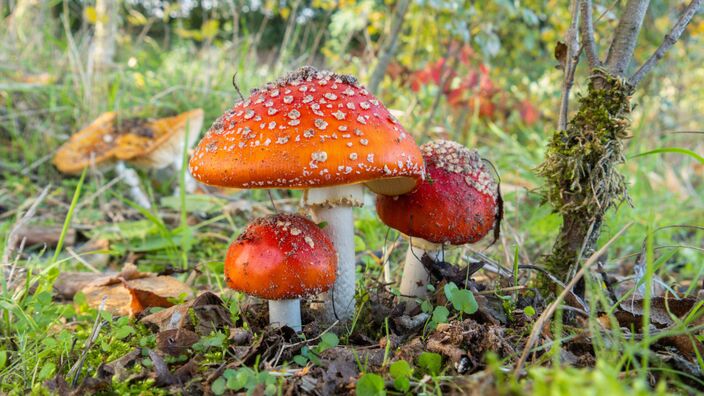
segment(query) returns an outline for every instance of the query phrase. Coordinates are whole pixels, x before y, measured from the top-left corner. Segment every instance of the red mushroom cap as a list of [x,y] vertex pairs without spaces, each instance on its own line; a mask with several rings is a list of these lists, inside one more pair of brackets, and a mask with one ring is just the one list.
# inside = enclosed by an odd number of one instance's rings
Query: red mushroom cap
[[421,154],[414,140],[381,103],[352,77],[304,67],[261,89],[254,90],[249,98],[236,104],[215,122],[196,148],[189,164],[192,175],[203,183],[228,187],[249,188],[310,188],[365,183],[376,192],[396,196],[414,189],[423,176],[423,163]]
[[322,230],[314,223],[302,216],[290,214],[277,214],[254,220],[229,248],[225,260],[225,276],[229,287],[245,293],[269,300],[292,299],[327,291],[332,285],[336,277],[337,255],[332,243]]
[[426,163],[426,180],[413,192],[395,197],[378,196],[376,204],[378,215],[385,224],[411,237],[421,238],[433,243],[458,245],[476,242],[485,236],[493,227],[497,214],[498,187],[492,175],[486,168],[477,152],[452,141],[436,140],[422,145],[421,150]]

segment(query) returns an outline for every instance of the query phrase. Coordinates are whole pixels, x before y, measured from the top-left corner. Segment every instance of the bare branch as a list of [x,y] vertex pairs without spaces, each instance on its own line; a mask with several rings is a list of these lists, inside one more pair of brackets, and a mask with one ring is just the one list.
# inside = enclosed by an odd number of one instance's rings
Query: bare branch
[[0,264],[9,266],[11,257],[19,242],[20,242],[19,238],[20,230],[35,216],[38,207],[47,195],[52,185],[48,185],[42,191],[22,217],[17,221],[8,234],[7,241]]
[[632,59],[640,30],[646,13],[649,6],[650,0],[628,0],[626,7],[621,17],[609,49],[606,61],[606,67],[609,72],[617,76],[624,76],[627,69]]
[[580,31],[581,45],[586,54],[590,68],[595,68],[601,66],[601,63],[598,57],[598,52],[594,35],[594,26],[592,12],[592,0],[580,0],[580,12],[581,16],[580,21]]
[[410,4],[410,0],[400,0],[397,4],[392,23],[391,29],[386,46],[380,51],[379,60],[373,72],[369,83],[368,88],[372,93],[377,94],[378,87],[383,79],[388,66],[396,52],[398,42],[398,38],[400,34],[404,19]]
[[565,39],[567,47],[567,53],[565,57],[564,66],[565,75],[563,81],[558,122],[558,130],[565,130],[567,126],[567,119],[569,107],[569,95],[574,82],[575,72],[580,54],[577,26],[578,28],[579,15],[578,0],[572,0],[570,8],[572,16],[571,22],[566,35]]
[[680,16],[678,20],[667,35],[665,36],[664,40],[657,49],[636,72],[629,80],[633,86],[637,85],[643,78],[648,73],[652,70],[657,62],[663,58],[665,54],[678,40],[694,16],[700,8],[704,0],[692,0]]

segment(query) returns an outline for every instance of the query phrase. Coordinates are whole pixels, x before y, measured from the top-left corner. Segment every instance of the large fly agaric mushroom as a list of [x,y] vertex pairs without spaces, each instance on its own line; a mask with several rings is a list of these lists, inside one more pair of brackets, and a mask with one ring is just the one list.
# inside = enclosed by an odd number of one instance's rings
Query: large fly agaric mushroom
[[[56,167],[63,173],[72,174],[80,173],[83,169],[93,164],[100,167],[116,164],[115,169],[131,188],[131,194],[137,203],[145,207],[150,207],[149,201],[139,186],[139,179],[134,170],[125,166],[125,162],[131,165],[149,169],[160,169],[171,166],[180,172],[185,144],[185,136],[188,132],[188,148],[192,145],[198,137],[203,121],[203,109],[196,109],[176,116],[154,120],[134,119],[119,120],[115,112],[104,113],[88,126],[75,134],[59,148],[53,160]],[[186,188],[190,190],[195,186],[189,176],[190,184]]]
[[190,160],[190,170],[195,178],[204,183],[228,187],[251,188],[281,188],[305,190],[302,203],[312,209],[314,221],[327,223],[324,230],[332,239],[339,256],[337,279],[331,295],[325,298],[325,320],[350,318],[354,310],[354,295],[355,275],[352,207],[363,205],[363,185],[380,194],[397,195],[411,191],[422,178],[424,168],[421,154],[414,140],[380,102],[356,81],[354,77],[304,67],[260,89],[253,90],[249,98],[237,104],[217,120],[199,144]]
[[443,260],[443,247],[477,242],[492,230],[498,217],[498,185],[477,152],[452,141],[438,140],[423,144],[421,148],[426,166],[426,180],[413,192],[395,197],[377,196],[377,213],[384,223],[409,237],[409,244],[400,289],[402,295],[422,298],[427,295],[427,284],[429,276],[421,261],[426,253],[432,261]]
[[326,291],[331,287],[335,279],[337,257],[331,241],[316,224],[301,216],[289,214],[277,214],[254,220],[229,248],[225,261],[225,274],[228,285],[235,290],[269,300],[269,316],[271,324],[286,325],[297,331],[301,331],[300,298]]

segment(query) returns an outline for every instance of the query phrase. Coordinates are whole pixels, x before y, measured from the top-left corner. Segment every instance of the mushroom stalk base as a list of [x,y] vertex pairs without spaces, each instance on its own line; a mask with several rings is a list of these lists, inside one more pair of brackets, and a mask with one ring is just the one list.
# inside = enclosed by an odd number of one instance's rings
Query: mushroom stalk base
[[322,320],[330,323],[336,320],[344,321],[353,317],[355,310],[355,267],[354,228],[352,206],[361,206],[363,202],[364,189],[361,184],[337,187],[313,189],[306,191],[303,203],[311,208],[314,221],[320,223],[325,221],[326,225],[323,230],[330,238],[338,253],[338,263],[335,283],[329,291],[323,294],[324,306],[315,308],[322,309]]
[[300,299],[286,299],[284,300],[268,300],[269,308],[269,321],[272,326],[277,327],[287,326],[298,332],[302,331],[300,308]]
[[401,297],[406,303],[406,310],[408,311],[416,307],[416,298],[424,299],[428,294],[427,285],[430,279],[430,275],[426,270],[422,263],[422,257],[426,254],[435,261],[442,261],[444,257],[442,246],[438,244],[436,249],[428,249],[430,246],[419,247],[413,245],[413,240],[411,240],[406,256],[400,288]]
[[117,173],[125,182],[130,188],[130,194],[133,200],[142,207],[149,209],[151,208],[151,204],[148,198],[141,188],[139,178],[135,170],[126,166],[123,161],[121,161],[116,164],[115,168]]

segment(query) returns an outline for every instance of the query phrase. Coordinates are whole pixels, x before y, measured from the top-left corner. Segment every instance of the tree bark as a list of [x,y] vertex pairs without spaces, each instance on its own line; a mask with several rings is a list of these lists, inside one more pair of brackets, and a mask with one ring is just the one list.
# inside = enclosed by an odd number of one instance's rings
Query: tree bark
[[580,20],[580,25],[581,45],[586,54],[590,68],[595,68],[601,66],[601,63],[598,56],[598,51],[594,35],[594,31],[592,11],[592,0],[580,0],[580,11],[581,15]]
[[115,54],[117,30],[118,4],[117,0],[96,0],[95,6],[97,17],[95,24],[94,34],[90,57],[92,64],[92,69],[95,74],[99,74],[109,68],[113,63]]
[[572,86],[574,81],[575,73],[579,59],[579,42],[577,29],[580,16],[580,9],[578,6],[578,0],[571,0],[571,7],[572,19],[565,39],[565,43],[567,48],[563,66],[565,71],[564,75],[563,84],[558,122],[558,129],[563,130],[567,128],[567,119],[569,107],[569,98]]
[[612,74],[618,76],[624,76],[633,56],[639,33],[646,13],[649,6],[650,0],[629,0],[623,13],[620,19],[606,59],[606,68]]

